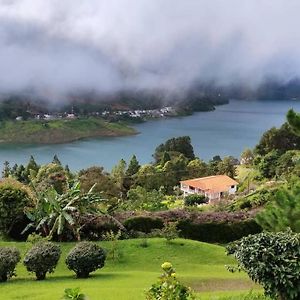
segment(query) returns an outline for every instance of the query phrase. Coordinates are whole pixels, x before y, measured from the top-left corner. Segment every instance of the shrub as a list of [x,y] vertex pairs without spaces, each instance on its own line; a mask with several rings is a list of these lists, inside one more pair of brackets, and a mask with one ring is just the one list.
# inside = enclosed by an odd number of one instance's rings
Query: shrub
[[231,267],[227,268],[231,271],[240,270],[245,270],[253,281],[259,283],[264,289],[266,295],[274,299],[291,300],[300,298],[300,248],[300,234],[295,234],[290,231],[287,232],[273,233],[266,232],[255,235],[251,235],[240,240],[232,244],[227,247],[227,253],[233,255],[237,260],[239,265],[238,268]]
[[195,206],[201,204],[207,203],[208,201],[208,199],[204,196],[206,195],[192,194],[187,196],[184,199],[184,205],[187,206]]
[[171,243],[171,241],[177,238],[178,238],[179,233],[177,229],[177,222],[167,222],[164,227],[161,231],[162,236],[166,239],[167,243]]
[[66,260],[66,264],[68,268],[76,273],[77,278],[87,278],[91,272],[92,272],[103,267],[105,262],[106,256],[105,252],[101,247],[94,243],[90,242],[80,242],[71,250],[67,256]]
[[162,229],[164,226],[162,219],[158,218],[146,217],[140,216],[142,217],[135,217],[125,220],[124,224],[125,228],[129,231],[137,231],[146,233],[150,233],[153,229]]
[[[28,188],[19,182],[11,179],[7,179],[0,183],[0,231],[6,234],[11,235],[14,230],[14,227],[21,227],[17,225],[20,223],[24,223],[25,214],[24,209],[29,206],[33,206],[33,196]],[[19,235],[24,228],[19,228],[20,230],[14,235]]]
[[66,290],[65,288],[63,299],[68,300],[83,300],[87,299],[85,295],[80,292],[80,288],[67,288]]
[[115,233],[119,232],[119,230],[123,231],[123,228],[113,219],[108,216],[103,216],[87,214],[88,215],[79,216],[80,234],[81,239],[89,240],[93,240],[97,241],[103,238],[103,235],[107,232],[113,231]]
[[15,272],[15,268],[17,264],[20,260],[21,259],[19,250],[13,247],[1,247],[0,250],[0,282],[4,282],[6,281],[13,276],[16,276]]
[[166,262],[161,265],[163,273],[160,277],[159,281],[151,286],[151,287],[146,293],[146,299],[149,300],[165,299],[168,300],[190,300],[195,298],[190,288],[187,287],[178,281],[175,271],[170,262]]
[[56,266],[60,257],[61,253],[60,247],[50,242],[43,242],[43,241],[35,244],[27,253],[24,259],[24,264],[29,272],[35,273],[37,280],[44,280],[46,276],[46,273],[53,273]]

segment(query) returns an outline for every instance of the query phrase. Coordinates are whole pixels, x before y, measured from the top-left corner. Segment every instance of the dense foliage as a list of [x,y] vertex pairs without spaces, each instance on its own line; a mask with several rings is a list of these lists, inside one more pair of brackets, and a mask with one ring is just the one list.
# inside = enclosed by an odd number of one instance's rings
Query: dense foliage
[[[238,262],[241,269],[245,270],[252,280],[262,285],[267,295],[273,298],[284,300],[288,300],[299,299],[300,295],[300,235],[289,232],[281,232],[279,233],[262,233],[255,235],[251,235],[236,242],[227,247],[228,254],[232,254]],[[230,270],[235,270],[235,268],[230,268]]]
[[14,235],[14,227],[19,227],[18,223],[24,224],[24,222],[26,227],[26,221],[24,221],[25,216],[25,208],[29,207],[34,205],[34,197],[29,188],[13,179],[6,179],[0,182],[0,231],[6,234],[10,235]]
[[204,196],[206,195],[193,194],[186,196],[184,199],[184,204],[187,206],[193,206],[206,203],[208,202],[208,199]]
[[265,230],[278,232],[279,231],[283,231],[289,228],[293,231],[300,233],[300,183],[294,185],[291,189],[281,188],[275,195],[274,199],[267,205],[265,209],[256,216],[257,221]]
[[125,220],[124,225],[128,231],[134,231],[148,233],[155,229],[162,229],[164,225],[163,222],[161,218],[155,218],[143,216],[138,216],[140,217],[135,217]]
[[27,253],[25,257],[23,262],[29,272],[35,273],[37,280],[44,280],[47,273],[53,273],[59,260],[61,253],[60,247],[50,242],[41,241],[35,244]]
[[20,260],[21,259],[19,250],[13,247],[0,247],[0,282],[4,282],[6,281],[13,276],[16,276],[15,272],[15,268],[17,264]]
[[105,252],[101,247],[94,243],[90,242],[80,242],[69,252],[66,258],[66,264],[68,268],[76,273],[77,278],[87,278],[91,272],[95,271],[103,267],[105,262],[106,256]]

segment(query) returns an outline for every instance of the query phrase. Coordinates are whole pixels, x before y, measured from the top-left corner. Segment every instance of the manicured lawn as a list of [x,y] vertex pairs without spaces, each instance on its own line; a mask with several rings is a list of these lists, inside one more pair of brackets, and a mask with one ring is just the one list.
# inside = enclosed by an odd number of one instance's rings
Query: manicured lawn
[[[155,282],[160,273],[160,265],[165,261],[170,261],[176,269],[177,273],[183,281],[198,291],[198,295],[203,299],[217,299],[216,296],[233,295],[245,293],[255,286],[252,283],[244,273],[238,273],[232,274],[226,270],[225,265],[234,263],[233,259],[226,256],[223,247],[194,241],[179,239],[171,244],[167,244],[164,239],[148,239],[148,247],[144,248],[140,246],[142,240],[121,240],[119,246],[121,254],[117,262],[109,258],[104,268],[96,272],[88,279],[75,279],[73,273],[66,268],[64,261],[66,254],[75,243],[61,243],[63,253],[59,264],[54,274],[50,274],[46,280],[39,282],[35,280],[33,274],[28,274],[21,262],[17,269],[17,276],[5,283],[0,283],[0,299],[56,300],[61,299],[64,289],[70,287],[80,287],[83,292],[88,295],[90,300],[116,300],[139,300],[144,299],[143,291]],[[25,243],[5,242],[0,242],[0,246],[17,246],[24,253],[30,245]],[[109,242],[100,242],[104,249],[109,247]]]

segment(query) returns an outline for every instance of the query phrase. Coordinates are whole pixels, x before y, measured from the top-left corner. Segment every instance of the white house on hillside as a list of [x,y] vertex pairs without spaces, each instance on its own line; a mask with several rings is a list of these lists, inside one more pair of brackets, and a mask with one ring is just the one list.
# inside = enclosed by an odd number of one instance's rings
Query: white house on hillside
[[209,202],[220,200],[223,196],[233,194],[237,191],[238,182],[234,180],[226,175],[217,175],[213,176],[199,178],[191,179],[180,182],[180,188],[184,195],[185,196],[192,194],[198,194],[205,195],[209,200]]

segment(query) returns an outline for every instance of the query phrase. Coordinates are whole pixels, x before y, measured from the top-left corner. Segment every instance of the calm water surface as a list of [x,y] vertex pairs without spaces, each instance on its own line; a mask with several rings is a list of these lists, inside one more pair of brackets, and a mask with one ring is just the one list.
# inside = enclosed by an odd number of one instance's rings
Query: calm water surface
[[123,137],[99,138],[58,145],[0,145],[0,159],[2,163],[7,160],[12,164],[17,163],[26,163],[32,154],[38,163],[45,163],[50,162],[56,153],[64,165],[68,164],[73,171],[93,165],[100,165],[109,170],[123,157],[126,161],[135,153],[141,163],[146,163],[151,161],[154,150],[157,145],[172,137],[187,135],[191,137],[196,155],[203,159],[207,160],[216,155],[224,156],[231,155],[238,157],[245,147],[253,147],[258,141],[263,132],[273,126],[280,126],[285,120],[285,115],[288,109],[292,107],[300,112],[300,101],[243,101],[231,100],[229,105],[219,106],[214,112],[201,112],[187,117],[155,120],[134,126],[141,133],[135,136]]

